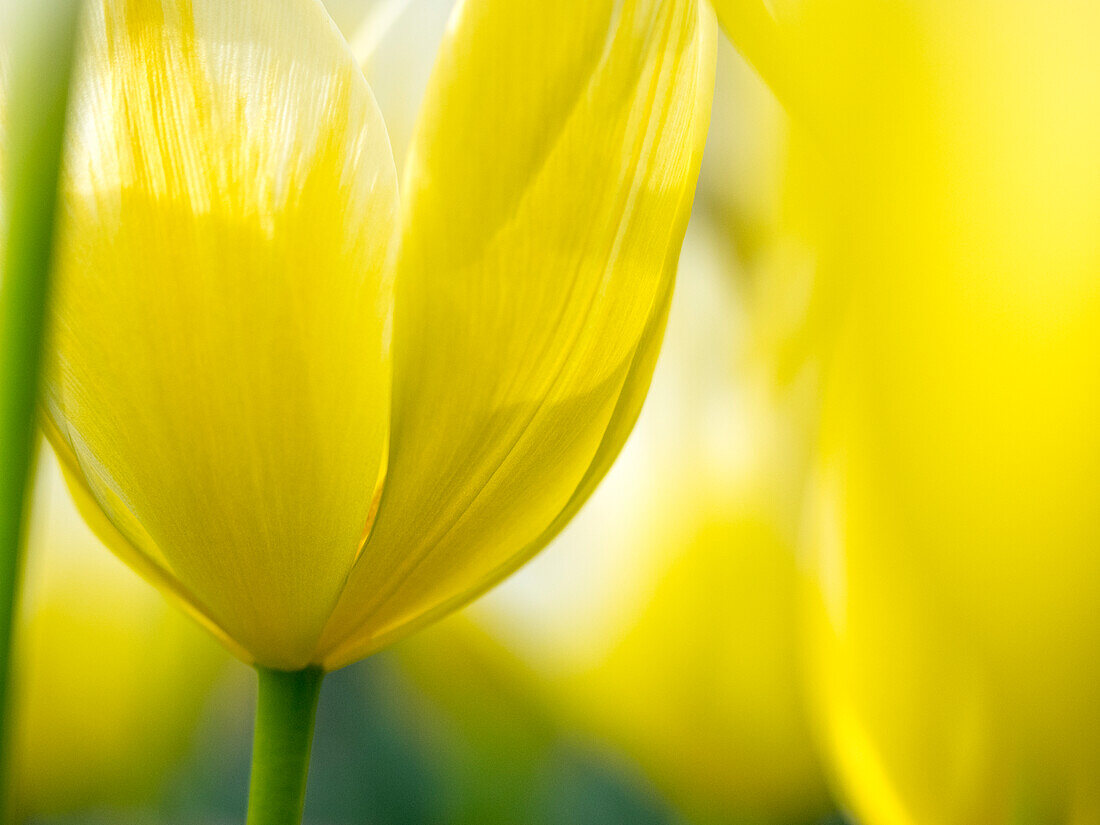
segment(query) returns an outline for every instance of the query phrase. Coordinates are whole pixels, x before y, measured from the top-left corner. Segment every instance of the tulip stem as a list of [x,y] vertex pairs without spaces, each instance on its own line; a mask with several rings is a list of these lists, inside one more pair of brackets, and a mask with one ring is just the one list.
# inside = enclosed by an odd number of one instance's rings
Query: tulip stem
[[258,694],[247,818],[247,825],[300,825],[303,812],[316,710],[324,673],[319,667],[289,672],[258,667]]
[[[78,10],[77,0],[54,0],[12,5],[12,52],[12,71],[9,79],[3,176],[8,219],[0,268],[0,771],[6,775],[11,638],[20,578],[27,495],[34,454],[34,428],[60,169]],[[7,811],[6,783],[0,778],[0,816]]]

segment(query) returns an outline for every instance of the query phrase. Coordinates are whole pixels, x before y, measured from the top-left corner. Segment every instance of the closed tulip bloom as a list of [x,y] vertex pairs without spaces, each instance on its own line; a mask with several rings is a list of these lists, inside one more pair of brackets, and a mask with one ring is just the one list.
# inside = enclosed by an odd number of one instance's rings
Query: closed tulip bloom
[[613,460],[638,414],[660,342],[707,123],[712,85],[713,25],[696,0],[517,4],[509,0],[466,0],[456,9],[424,102],[399,205],[397,179],[382,117],[345,43],[317,0],[276,0],[261,5],[220,0],[113,0],[91,5],[63,191],[66,210],[58,256],[52,367],[47,377],[46,426],[90,518],[124,559],[180,601],[244,660],[279,670],[343,667],[478,595],[543,546],[578,508]]
[[708,122],[714,59],[713,17],[695,0],[517,4],[510,0],[465,0],[458,5],[441,48],[410,149],[402,200],[383,118],[346,42],[317,0],[110,0],[90,4],[64,179],[44,424],[88,519],[120,556],[182,604],[260,674],[248,819],[251,825],[300,821],[313,719],[322,673],[352,663],[478,595],[537,551],[568,521],[605,473],[634,424],[656,360]]
[[1090,824],[1100,821],[1100,615],[1100,523],[1096,503],[1100,490],[1100,255],[1100,55],[1095,48],[1100,10],[1083,3],[928,2],[889,4],[855,1],[778,4],[771,36],[798,57],[782,80],[805,75],[805,85],[787,100],[813,134],[827,172],[795,188],[816,219],[821,277],[840,296],[827,376],[813,516],[809,530],[816,583],[811,593],[813,691],[839,784],[859,819],[871,825],[992,825],[1021,822]]

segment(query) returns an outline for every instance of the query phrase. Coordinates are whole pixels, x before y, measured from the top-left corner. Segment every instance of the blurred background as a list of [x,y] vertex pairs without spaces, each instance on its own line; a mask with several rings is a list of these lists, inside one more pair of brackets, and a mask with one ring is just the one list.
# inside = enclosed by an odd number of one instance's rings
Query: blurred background
[[[818,374],[805,343],[813,274],[810,257],[780,206],[789,160],[787,116],[764,85],[723,38],[713,123],[664,348],[647,405],[623,455],[581,516],[542,555],[500,588],[457,616],[325,681],[319,714],[305,820],[314,825],[446,823],[544,825],[813,825],[838,820],[815,749],[802,695],[795,546]],[[18,647],[16,821],[32,823],[239,823],[244,817],[255,677],[99,546],[73,509],[54,459],[44,450],[39,467]],[[331,12],[361,56],[389,126],[400,168],[451,0],[330,0]]]
[[[465,611],[325,681],[305,816],[310,825],[827,825],[1100,825],[1100,427],[1100,49],[1100,8],[1075,0],[882,3],[877,0],[769,0],[767,21],[750,16],[755,2],[716,2],[729,29],[783,97],[785,107],[721,35],[714,113],[664,346],[644,412],[620,459],[578,518],[535,561]],[[97,544],[74,511],[54,460],[44,451],[39,464],[17,651],[15,821],[63,825],[243,822],[256,677]],[[364,67],[386,119],[399,168],[453,0],[327,0]]]

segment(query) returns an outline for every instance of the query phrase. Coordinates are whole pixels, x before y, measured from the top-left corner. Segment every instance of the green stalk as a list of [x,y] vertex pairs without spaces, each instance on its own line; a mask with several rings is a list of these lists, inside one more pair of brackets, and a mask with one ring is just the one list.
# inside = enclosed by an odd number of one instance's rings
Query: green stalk
[[303,813],[316,709],[324,673],[319,667],[292,672],[279,671],[257,667],[259,682],[247,819],[247,825],[300,825]]
[[[76,0],[39,0],[19,4],[4,36],[15,36],[2,157],[7,219],[0,276],[0,769],[6,768],[11,637],[21,565],[25,504],[34,446],[34,422],[57,197],[78,7]],[[6,791],[0,799],[0,808],[7,809]]]

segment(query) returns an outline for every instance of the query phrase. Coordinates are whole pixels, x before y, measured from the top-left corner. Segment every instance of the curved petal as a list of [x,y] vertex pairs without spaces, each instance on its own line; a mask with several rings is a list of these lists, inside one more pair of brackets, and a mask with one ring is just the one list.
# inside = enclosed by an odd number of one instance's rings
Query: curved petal
[[84,69],[76,90],[76,122],[68,155],[54,322],[54,362],[47,378],[46,409],[55,437],[90,495],[117,531],[182,593],[194,595],[195,608],[264,666],[303,667],[347,576],[365,531],[385,460],[390,404],[388,339],[391,293],[385,265],[396,222],[396,175],[382,118],[345,42],[317,0],[269,0],[261,5],[208,0],[108,0],[90,11]]
[[389,474],[376,523],[315,657],[329,668],[344,665],[473,597],[526,559],[556,532],[595,486],[626,438],[648,386],[695,184],[713,87],[714,22],[695,0],[517,4],[509,0],[468,0],[460,6],[438,63],[410,158],[403,239],[398,263],[393,434]]
[[212,634],[232,653],[246,663],[253,663],[252,655],[228,635],[198,598],[173,577],[162,558],[156,558],[136,547],[106,516],[93,495],[74,455],[65,439],[58,434],[50,419],[44,418],[41,422],[43,430],[56,456],[66,485],[76,509],[94,535],[121,560],[148,582],[154,585],[165,597]]

